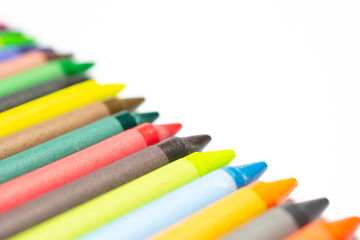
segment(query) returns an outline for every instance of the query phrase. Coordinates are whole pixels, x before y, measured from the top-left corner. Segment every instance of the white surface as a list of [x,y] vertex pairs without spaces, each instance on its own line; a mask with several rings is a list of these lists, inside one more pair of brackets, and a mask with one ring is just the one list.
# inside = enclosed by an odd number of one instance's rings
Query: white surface
[[360,78],[360,6],[358,1],[77,1],[64,0],[56,2],[43,0],[13,1],[1,3],[0,15],[4,21],[36,37],[45,45],[51,45],[62,51],[74,51],[79,60],[94,60],[98,64],[91,73],[102,83],[118,82],[126,83],[127,87],[121,95],[128,97],[144,95],[148,100],[139,110],[143,111],[158,110],[162,114],[159,123],[178,121],[185,125],[179,136],[209,133],[214,138],[207,150],[233,148],[238,153],[233,165],[262,160],[268,162],[269,168],[263,179],[270,180],[295,176],[300,184],[291,197],[301,200],[324,196],[329,197],[331,204],[325,214],[330,220],[360,214],[359,172],[360,162],[360,106],[359,82]]

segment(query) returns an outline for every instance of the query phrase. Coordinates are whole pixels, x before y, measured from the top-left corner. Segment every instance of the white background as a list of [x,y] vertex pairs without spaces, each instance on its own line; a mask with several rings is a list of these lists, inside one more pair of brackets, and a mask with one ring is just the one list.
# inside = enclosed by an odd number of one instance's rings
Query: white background
[[266,161],[270,167],[262,180],[276,180],[281,178],[296,177],[300,184],[292,195],[295,201],[327,196],[331,203],[324,216],[331,220],[360,214],[359,171],[360,163],[360,96],[359,92],[360,68],[360,6],[358,1],[167,1],[44,1],[12,1],[1,2],[0,19],[35,37],[45,46],[53,46],[61,52],[72,51],[80,61],[94,60],[97,66],[90,72],[100,83],[127,83],[121,97],[145,96],[147,100],[139,110],[144,111],[159,110],[162,116],[157,123],[182,122],[184,127],[179,136],[207,133],[214,138],[207,150],[232,148],[238,153],[233,165],[257,161]]

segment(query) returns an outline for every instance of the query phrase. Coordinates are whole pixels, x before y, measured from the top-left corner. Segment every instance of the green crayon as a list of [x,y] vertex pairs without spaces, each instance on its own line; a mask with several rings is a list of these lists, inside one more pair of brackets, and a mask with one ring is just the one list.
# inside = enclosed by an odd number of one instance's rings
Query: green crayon
[[126,184],[117,188],[74,208],[17,235],[10,239],[50,239],[54,240],[61,239],[73,239],[82,235],[104,224],[129,212],[151,201],[212,171],[227,165],[236,156],[233,150],[223,150],[221,151],[198,153],[194,153],[149,173]]
[[24,35],[20,33],[14,32],[5,31],[0,34],[0,48],[4,47],[20,45],[34,44],[35,42],[35,40]]
[[0,161],[0,183],[3,183],[17,177],[58,160],[77,152],[117,134],[145,122],[152,122],[160,115],[156,112],[142,113],[130,113],[126,111],[122,111],[115,115],[107,117],[63,135],[24,151],[4,159]]
[[44,65],[6,78],[1,79],[0,84],[0,97],[7,96],[21,91],[56,79],[68,75],[73,75],[85,72],[88,69],[94,64],[88,63],[79,64],[74,62],[67,59],[63,59],[61,60],[56,60],[50,61]]

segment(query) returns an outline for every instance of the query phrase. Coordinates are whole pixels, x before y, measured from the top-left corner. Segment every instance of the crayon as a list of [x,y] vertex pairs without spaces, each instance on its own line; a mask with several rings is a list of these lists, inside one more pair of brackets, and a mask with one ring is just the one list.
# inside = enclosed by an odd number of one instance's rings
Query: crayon
[[27,52],[17,56],[11,59],[4,61],[0,63],[0,79],[8,77],[12,75],[20,73],[45,64],[46,63],[51,60],[62,58],[70,58],[72,54],[58,54],[51,50],[44,50],[34,49],[36,50],[31,50]]
[[0,36],[0,49],[9,46],[17,46],[33,44],[35,43],[35,41],[34,39],[23,35],[18,33],[5,33]]
[[37,99],[0,113],[0,138],[6,136],[15,132],[36,124],[70,111],[90,103],[102,100],[115,95],[125,87],[121,84],[101,85],[97,84],[94,80],[89,80],[69,87],[64,89]]
[[259,162],[235,167],[227,166],[210,173],[163,196],[135,210],[134,211],[99,228],[81,238],[81,240],[96,239],[100,239],[105,235],[107,240],[114,239],[134,239],[145,239],[159,231],[190,215],[195,212],[220,199],[242,187],[258,179],[267,168],[266,162]]
[[275,206],[285,199],[297,185],[296,179],[290,178],[272,182],[256,182],[240,189],[233,193],[177,223],[165,230],[153,236],[151,239],[209,239],[214,239],[218,238],[229,231],[243,224],[271,207]]
[[74,208],[14,236],[13,239],[72,239],[80,236],[147,203],[210,172],[226,165],[235,157],[235,153],[231,150],[224,150],[222,151],[200,153],[196,152],[162,167],[130,182],[120,187],[114,189]]
[[36,49],[36,46],[32,45],[24,45],[26,46],[12,47],[8,47],[1,49],[0,50],[0,62],[5,61],[12,58],[17,56],[28,51],[33,50],[31,49]]
[[251,221],[241,227],[236,229],[221,239],[230,240],[234,240],[238,239],[245,240],[281,240],[296,231],[302,227],[318,218],[327,207],[330,202],[325,198],[322,198],[300,203],[289,202],[268,211]]
[[3,23],[2,23],[0,23],[0,31],[7,30],[6,24],[5,26]]
[[[75,130],[53,139],[0,161],[0,183],[3,183],[20,176],[51,163],[75,153],[100,142],[124,131],[131,128],[146,122],[152,122],[160,115],[156,112],[144,113],[145,114],[130,113],[126,111],[121,111],[121,112],[113,116],[106,117]],[[0,205],[0,214],[6,206],[1,204]]]
[[105,100],[89,104],[85,106],[64,114],[21,130],[0,139],[0,160],[6,158],[23,151],[55,138],[79,128],[113,114],[122,110],[127,110],[132,111],[140,105],[144,100],[144,98],[136,98],[120,99],[112,97]]
[[0,200],[0,213],[7,211],[68,183],[121,159],[142,149],[174,135],[181,129],[181,124],[153,125],[149,123],[145,123],[116,135],[76,153],[66,157],[0,185],[0,195],[3,196]]
[[329,222],[324,219],[320,219],[302,228],[293,234],[283,239],[286,240],[350,240],[353,236],[359,226],[360,222],[360,217],[351,217],[343,219],[333,222]]
[[193,136],[182,138],[173,137],[163,141],[155,145],[148,147],[121,160],[113,163],[48,193],[13,210],[0,215],[0,239],[6,238],[29,228],[76,206],[135,179],[156,169],[196,151],[200,151],[207,145],[210,140],[210,136],[206,135]]
[[30,101],[34,100],[43,96],[54,92],[62,89],[69,86],[82,82],[89,79],[89,78],[81,74],[78,75],[61,77],[50,82],[45,83],[32,87],[10,95],[0,98],[0,112],[2,112]]
[[90,63],[77,64],[72,61],[68,60],[53,60],[43,65],[29,70],[0,80],[0,97],[4,97],[37,85],[48,82],[67,75],[73,75],[85,72],[88,69],[94,64]]

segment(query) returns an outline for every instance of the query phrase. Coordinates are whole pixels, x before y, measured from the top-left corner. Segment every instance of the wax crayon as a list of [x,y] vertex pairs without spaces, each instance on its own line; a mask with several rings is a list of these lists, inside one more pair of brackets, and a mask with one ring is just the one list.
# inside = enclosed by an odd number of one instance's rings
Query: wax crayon
[[14,236],[13,239],[72,239],[80,236],[106,223],[131,211],[173,190],[229,163],[235,156],[233,150],[225,150],[221,151],[201,153],[196,152],[162,167],[130,182],[120,187],[114,189],[74,208]]
[[12,75],[20,73],[45,64],[46,63],[51,60],[62,58],[70,58],[72,54],[58,54],[51,50],[44,50],[34,49],[36,50],[31,50],[27,52],[17,56],[11,59],[4,61],[0,63],[0,79],[8,77]]
[[221,239],[231,240],[235,240],[239,239],[244,240],[281,240],[302,227],[318,218],[326,208],[330,202],[325,198],[321,198],[319,199],[311,200],[306,202],[296,203],[289,202],[268,211],[251,221],[236,229]]
[[144,101],[144,98],[136,98],[120,99],[112,97],[105,100],[89,104],[85,106],[63,114],[32,126],[21,130],[0,139],[0,160],[6,158],[23,151],[55,138],[79,128],[113,114],[122,110],[127,110],[132,111]]
[[0,23],[0,31],[7,30],[7,27],[2,23]]
[[236,167],[227,166],[210,173],[167,194],[135,210],[134,211],[99,228],[81,238],[82,240],[95,239],[100,239],[105,235],[107,240],[114,239],[133,239],[145,239],[159,231],[190,215],[199,210],[244,186],[258,179],[267,168],[266,162],[259,162]]
[[2,112],[25,103],[36,99],[46,95],[70,86],[84,81],[90,79],[82,74],[78,75],[61,77],[50,82],[45,83],[32,87],[10,95],[0,98],[0,112]]
[[10,95],[28,88],[36,86],[40,84],[48,82],[67,75],[73,75],[85,72],[88,69],[94,64],[88,63],[78,64],[73,62],[69,60],[53,60],[43,65],[29,70],[0,80],[0,97],[2,97]]
[[210,136],[206,135],[200,135],[181,138],[173,137],[163,141],[155,145],[148,147],[121,160],[113,163],[70,183],[63,186],[21,206],[0,216],[0,239],[11,236],[61,213],[98,196],[165,165],[196,151],[200,151],[207,145],[210,140]]
[[181,124],[155,125],[149,123],[145,123],[114,136],[71,155],[33,171],[7,182],[0,185],[0,195],[4,196],[0,201],[0,213],[7,211],[68,183],[125,157],[138,151],[150,145],[157,143],[162,140],[172,136],[181,128]]
[[21,34],[16,33],[10,34],[12,33],[6,33],[1,36],[0,37],[0,49],[5,47],[8,46],[17,46],[33,44],[35,43],[35,40],[32,38],[25,36]]
[[28,51],[33,50],[31,49],[36,49],[36,46],[32,45],[27,45],[23,46],[13,47],[8,47],[1,49],[0,50],[0,62],[2,62],[17,56]]
[[97,84],[94,80],[89,80],[69,87],[64,89],[29,102],[8,110],[4,112],[0,113],[0,138],[41,122],[60,115],[90,103],[102,100],[115,95],[125,87],[121,84],[101,85]]
[[324,219],[320,219],[302,228],[298,231],[287,237],[283,240],[351,240],[353,236],[359,226],[360,222],[360,217],[351,217],[343,219],[333,222],[329,222]]
[[285,179],[273,182],[256,182],[240,189],[222,199],[175,224],[163,231],[153,236],[151,239],[214,239],[218,238],[229,231],[243,224],[271,207],[275,206],[284,200],[297,185],[296,179],[292,178],[290,179]]
[[[152,122],[160,115],[156,112],[153,112],[140,114],[134,113],[130,113],[126,111],[122,111],[115,115],[104,118],[58,137],[43,143],[39,145],[4,159],[0,161],[0,183],[3,183],[29,172],[56,161],[77,152],[111,137],[126,130],[146,122]],[[3,208],[6,208],[6,204],[4,205],[0,204],[0,214]]]

